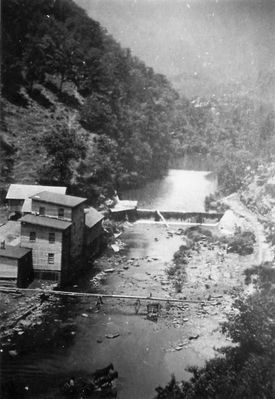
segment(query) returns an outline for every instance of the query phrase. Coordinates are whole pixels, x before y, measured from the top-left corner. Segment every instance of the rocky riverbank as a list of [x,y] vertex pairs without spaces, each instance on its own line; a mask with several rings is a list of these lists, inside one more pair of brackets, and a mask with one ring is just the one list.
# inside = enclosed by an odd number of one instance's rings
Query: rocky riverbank
[[[38,295],[2,294],[1,309],[3,313],[2,344],[1,349],[9,362],[24,361],[28,356],[22,348],[27,347],[31,354],[33,350],[29,343],[35,336],[36,351],[44,353],[41,348],[43,341],[49,349],[49,342],[54,345],[54,367],[67,362],[67,356],[74,358],[60,377],[60,382],[74,374],[82,376],[84,364],[87,374],[113,361],[121,377],[118,391],[121,398],[139,398],[141,381],[143,397],[152,396],[155,387],[163,381],[168,381],[172,372],[179,378],[189,378],[190,374],[183,370],[190,366],[199,366],[215,355],[215,348],[231,344],[221,332],[220,325],[232,311],[232,302],[240,296],[248,295],[253,289],[253,284],[246,285],[244,271],[254,265],[259,265],[273,258],[272,242],[266,242],[266,232],[261,220],[235,195],[224,200],[230,209],[221,221],[218,229],[207,230],[160,224],[125,223],[118,226],[112,224],[111,232],[113,239],[103,255],[95,261],[92,270],[74,286],[74,290],[87,292],[143,296],[149,299],[138,304],[133,300],[104,299],[103,303],[78,299],[74,304],[63,303],[52,296],[44,300]],[[165,299],[152,319],[147,306],[152,303],[151,296]],[[30,398],[47,398],[25,377],[31,392]],[[241,239],[248,239],[249,252],[239,251]],[[55,314],[53,309],[65,309],[61,316]],[[70,348],[69,355],[62,351],[64,347]],[[172,297],[184,302],[173,303]],[[53,388],[59,392],[56,384]]]

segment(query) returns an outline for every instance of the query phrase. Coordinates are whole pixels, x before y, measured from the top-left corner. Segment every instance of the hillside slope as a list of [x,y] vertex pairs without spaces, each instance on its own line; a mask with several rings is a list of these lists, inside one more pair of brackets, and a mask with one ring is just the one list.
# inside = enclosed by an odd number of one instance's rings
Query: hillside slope
[[[3,24],[2,90],[1,143],[1,187],[5,189],[10,182],[41,182],[51,184],[65,184],[74,192],[96,201],[100,194],[109,194],[116,189],[143,183],[148,179],[162,175],[167,168],[171,154],[171,139],[170,135],[173,106],[177,98],[177,94],[163,75],[157,74],[132,54],[129,49],[122,49],[100,24],[90,18],[71,0],[23,0],[4,0],[2,6]],[[75,146],[83,149],[79,152],[70,151],[70,138],[73,134]],[[47,145],[50,141],[56,148],[56,153]],[[67,176],[66,182],[61,177]]]
[[37,171],[47,163],[47,155],[44,148],[41,144],[41,140],[45,132],[57,126],[58,124],[63,123],[75,129],[81,134],[88,133],[79,123],[79,113],[78,109],[67,106],[58,99],[58,96],[43,86],[36,83],[35,87],[38,92],[43,93],[44,101],[49,100],[47,107],[43,106],[29,96],[25,90],[21,90],[22,95],[28,103],[26,107],[17,105],[9,101],[5,98],[1,98],[1,128],[0,132],[3,142],[2,146],[1,167],[1,179],[0,183],[2,189],[7,189],[10,182],[16,182],[33,184],[38,182],[39,178]]

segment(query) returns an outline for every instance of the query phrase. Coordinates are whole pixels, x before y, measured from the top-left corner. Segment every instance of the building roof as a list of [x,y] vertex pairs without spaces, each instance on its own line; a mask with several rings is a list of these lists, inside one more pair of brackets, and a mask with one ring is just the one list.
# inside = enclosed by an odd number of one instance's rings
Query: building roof
[[0,249],[0,257],[6,257],[10,258],[19,259],[21,258],[31,251],[31,249],[18,246],[13,246],[7,245],[6,244],[5,249]]
[[119,200],[115,205],[114,207],[110,209],[112,213],[116,212],[120,212],[129,210],[133,210],[137,208],[137,201],[125,200]]
[[54,186],[29,185],[19,184],[10,184],[8,192],[6,196],[6,199],[17,199],[22,200],[30,197],[35,194],[45,190],[48,191],[61,194],[65,194],[67,189],[66,187]]
[[31,198],[26,198],[24,201],[23,205],[22,206],[22,213],[31,213],[32,211],[32,202]]
[[7,245],[15,246],[19,244],[20,242],[20,237],[21,223],[17,221],[10,221],[10,220],[0,226],[0,241],[5,241]]
[[73,196],[56,193],[51,192],[47,191],[43,191],[31,196],[32,200],[51,203],[64,206],[73,208],[74,207],[87,200],[84,198]]
[[35,225],[52,228],[60,230],[66,230],[72,224],[69,222],[58,219],[48,217],[32,215],[33,214],[27,214],[20,219],[21,222],[30,224]]
[[91,228],[104,218],[104,215],[95,209],[91,207],[86,209],[85,210],[85,223],[86,227]]

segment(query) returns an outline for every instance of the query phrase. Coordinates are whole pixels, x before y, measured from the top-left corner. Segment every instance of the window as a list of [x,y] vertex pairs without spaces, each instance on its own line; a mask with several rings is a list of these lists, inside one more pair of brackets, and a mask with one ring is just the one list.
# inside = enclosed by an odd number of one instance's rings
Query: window
[[54,254],[53,253],[49,253],[48,256],[48,264],[54,264]]
[[30,232],[29,237],[29,241],[34,242],[36,241],[36,232]]
[[49,235],[49,243],[54,243],[55,241],[55,233],[50,232]]
[[58,217],[63,218],[64,216],[64,208],[59,208],[58,211]]
[[44,216],[45,216],[45,207],[40,207],[39,210],[39,215]]

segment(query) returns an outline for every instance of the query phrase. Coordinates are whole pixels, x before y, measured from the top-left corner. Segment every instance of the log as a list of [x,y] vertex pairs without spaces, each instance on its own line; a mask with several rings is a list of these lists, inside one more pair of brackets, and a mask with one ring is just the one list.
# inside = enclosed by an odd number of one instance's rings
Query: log
[[207,302],[211,303],[211,301],[207,299],[201,300],[192,300],[172,298],[163,298],[147,296],[127,295],[119,294],[105,294],[95,293],[73,292],[69,291],[47,290],[40,289],[20,288],[16,288],[12,289],[10,288],[6,290],[4,287],[0,287],[0,292],[14,293],[15,292],[22,292],[45,293],[59,296],[86,297],[99,298],[97,297],[107,298],[122,299],[126,299],[137,300],[135,299],[150,301],[178,302],[181,303],[198,303]]
[[13,328],[18,324],[18,322],[24,319],[28,316],[41,305],[34,305],[30,307],[25,311],[25,312],[16,318],[16,320],[14,320],[10,327]]

